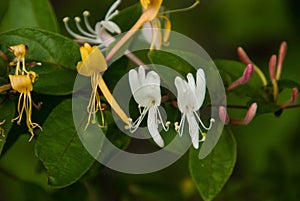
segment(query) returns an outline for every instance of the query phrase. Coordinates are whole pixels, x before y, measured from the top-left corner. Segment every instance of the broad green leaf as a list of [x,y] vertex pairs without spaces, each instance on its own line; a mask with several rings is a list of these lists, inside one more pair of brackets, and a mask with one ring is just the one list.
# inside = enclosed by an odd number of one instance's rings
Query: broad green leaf
[[77,73],[78,72],[67,69],[61,67],[61,66],[49,63],[43,63],[42,66],[37,66],[32,69],[33,70],[38,74],[38,78],[34,84],[34,91],[41,94],[56,95],[63,95],[70,94],[73,92],[74,80],[76,79]]
[[74,125],[72,113],[72,100],[68,99],[59,104],[51,113],[43,125],[43,129],[38,138],[36,144],[36,154],[43,163],[48,172],[48,181],[51,186],[56,187],[65,187],[75,182],[83,176],[87,172],[94,162],[94,158],[89,154],[83,146],[78,136]]
[[1,98],[0,101],[0,122],[4,122],[2,123],[4,124],[0,125],[0,157],[6,141],[7,135],[9,132],[12,126],[12,122],[10,121],[14,118],[15,112],[15,105],[14,101],[5,98]]
[[18,44],[22,43],[28,45],[28,51],[26,55],[26,59],[38,62],[45,62],[52,63],[58,65],[62,68],[64,68],[76,71],[76,65],[79,60],[81,60],[79,49],[79,45],[78,45],[72,40],[61,35],[43,30],[30,28],[22,28],[3,33],[0,34],[0,43],[4,52],[6,51],[9,46]]
[[58,27],[55,15],[51,6],[48,0],[8,0],[5,12],[5,13],[0,23],[0,32],[22,27],[26,26],[31,27],[41,28],[49,31],[58,32]]
[[235,138],[229,128],[226,128],[223,132],[216,146],[210,154],[205,158],[201,160],[198,157],[199,151],[192,148],[190,149],[189,166],[191,175],[200,193],[202,198],[206,201],[210,201],[214,199],[224,186],[228,180],[232,173],[236,160],[236,154],[237,154]]

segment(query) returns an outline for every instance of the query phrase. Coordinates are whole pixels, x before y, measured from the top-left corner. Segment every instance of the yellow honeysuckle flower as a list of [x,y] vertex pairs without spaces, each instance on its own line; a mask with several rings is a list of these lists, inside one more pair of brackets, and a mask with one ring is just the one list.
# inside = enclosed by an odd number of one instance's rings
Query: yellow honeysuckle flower
[[92,91],[87,109],[89,114],[88,121],[86,127],[87,128],[90,123],[92,114],[93,116],[92,124],[96,123],[96,112],[99,110],[101,114],[102,122],[101,128],[104,126],[104,116],[102,110],[104,109],[101,107],[100,96],[98,92],[98,85],[104,96],[108,102],[124,123],[128,125],[129,123],[129,119],[112,95],[102,77],[101,73],[107,69],[107,64],[105,59],[102,53],[96,45],[92,47],[87,43],[85,43],[84,46],[80,47],[80,51],[82,60],[77,63],[77,69],[78,73],[82,75],[87,77],[91,77],[91,81]]
[[108,54],[106,58],[106,60],[110,60],[112,57],[122,45],[124,45],[127,40],[134,35],[134,33],[142,27],[146,22],[150,22],[154,20],[157,16],[161,6],[163,0],[140,0],[140,2],[144,10],[142,14],[135,24],[132,27],[123,37],[112,49]]
[[[171,27],[171,23],[168,17],[163,14],[172,13],[186,11],[192,9],[200,3],[200,0],[196,0],[194,4],[186,8],[163,12],[159,13],[163,0],[140,0],[140,3],[144,10],[142,14],[135,24],[131,28],[115,46],[111,50],[106,57],[106,60],[109,61],[113,56],[126,42],[130,38],[137,32],[140,28],[148,23],[150,23],[152,29],[152,34],[150,50],[156,49],[160,49],[162,42],[167,44],[170,35]],[[163,20],[165,25],[164,29],[164,33],[161,32],[161,24],[160,20]]]
[[[25,56],[27,52],[28,48],[27,46],[23,44],[18,44],[20,45],[11,46],[7,49],[9,49],[9,51],[13,52],[17,59],[16,74],[19,74],[20,71],[23,75],[25,71],[27,73],[25,66]],[[22,61],[22,72],[20,69],[20,64]]]
[[[33,102],[31,96],[31,92],[33,89],[33,84],[37,76],[36,72],[30,71],[28,72],[25,67],[25,56],[27,52],[28,48],[27,46],[23,44],[13,46],[9,47],[9,51],[13,52],[17,59],[17,63],[16,68],[15,75],[9,75],[9,77],[12,89],[20,93],[17,110],[19,115],[11,121],[16,121],[17,119],[17,123],[20,124],[22,119],[23,112],[25,111],[26,115],[26,124],[28,128],[31,135],[31,136],[29,140],[30,142],[34,136],[33,129],[37,127],[41,129],[42,130],[41,126],[37,123],[33,123],[31,119],[32,111],[32,106]],[[20,64],[22,61],[22,71],[20,68]]]
[[34,136],[33,129],[37,127],[41,129],[42,129],[40,125],[36,123],[33,123],[31,119],[32,111],[32,104],[31,91],[33,90],[33,86],[32,84],[34,81],[36,77],[36,73],[32,71],[29,71],[27,75],[9,75],[10,82],[13,89],[18,92],[20,93],[17,110],[19,114],[17,117],[12,120],[12,121],[16,121],[17,119],[17,123],[20,124],[22,119],[23,112],[25,111],[26,115],[26,123],[30,133],[31,133],[31,136],[29,140],[30,142]]

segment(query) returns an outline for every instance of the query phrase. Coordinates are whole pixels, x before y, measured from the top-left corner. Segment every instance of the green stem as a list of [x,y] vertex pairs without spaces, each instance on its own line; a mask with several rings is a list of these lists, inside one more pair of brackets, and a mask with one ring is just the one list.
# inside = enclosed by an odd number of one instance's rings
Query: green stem
[[254,66],[254,71],[257,73],[261,80],[263,84],[263,86],[267,86],[267,80],[265,75],[264,74],[260,69],[260,67],[259,69],[256,65],[252,65]]
[[11,89],[11,84],[8,84],[0,86],[0,93],[7,90]]

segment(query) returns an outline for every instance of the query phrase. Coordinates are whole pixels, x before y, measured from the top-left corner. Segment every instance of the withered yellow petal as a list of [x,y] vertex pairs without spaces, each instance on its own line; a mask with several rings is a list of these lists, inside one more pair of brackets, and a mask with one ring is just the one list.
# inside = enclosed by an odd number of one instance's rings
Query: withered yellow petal
[[167,17],[163,15],[158,15],[158,17],[163,19],[165,24],[165,25],[164,29],[165,27],[164,35],[163,39],[164,43],[168,43],[168,40],[170,36],[171,27],[171,23],[168,17]]
[[94,46],[90,49],[85,47],[80,49],[81,51],[82,61],[78,62],[77,65],[77,70],[79,74],[89,77],[96,73],[99,73],[105,71],[107,68],[107,64],[105,59],[102,53],[99,49],[98,47]]
[[33,88],[32,81],[28,75],[9,75],[9,80],[10,78],[11,85],[13,89],[20,93],[26,93],[33,90]]
[[13,52],[16,57],[20,58],[24,58],[27,52],[28,47],[27,46],[23,44],[18,44],[20,45],[11,46],[7,49],[9,49],[9,51]]

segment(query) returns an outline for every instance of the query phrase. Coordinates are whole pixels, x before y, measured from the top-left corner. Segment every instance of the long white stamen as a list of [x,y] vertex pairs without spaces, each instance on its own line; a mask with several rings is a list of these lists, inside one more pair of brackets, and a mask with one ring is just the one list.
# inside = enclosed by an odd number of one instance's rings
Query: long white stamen
[[74,19],[76,23],[76,25],[79,31],[84,35],[88,37],[95,38],[96,38],[98,37],[94,34],[89,33],[84,30],[81,26],[80,24],[81,20],[79,17],[75,17]]
[[68,24],[68,22],[70,19],[69,17],[65,17],[63,20],[65,27],[68,33],[74,37],[75,38],[83,41],[86,42],[93,44],[101,43],[103,41],[99,41],[99,39],[93,39],[86,37],[80,35],[73,32],[70,28]]
[[181,138],[183,134],[184,124],[185,120],[185,116],[187,115],[183,114],[180,121],[179,126],[177,121],[175,124],[175,129],[178,133]]
[[111,13],[115,10],[116,10],[117,7],[121,4],[121,0],[117,0],[109,9],[105,17],[105,20],[109,20],[113,18],[117,13],[119,11],[115,11],[114,13]]
[[210,120],[210,124],[209,127],[206,127],[198,115],[197,112],[194,112],[194,113],[201,125],[204,129],[209,130],[211,129],[213,124],[215,121],[212,117]]
[[170,123],[166,122],[166,126],[163,122],[163,120],[158,107],[156,107],[156,111],[158,111],[156,113],[158,114],[159,120],[161,123],[164,130],[167,131],[169,130],[169,124]]
[[130,132],[133,133],[137,130],[142,121],[146,115],[149,109],[149,107],[145,107],[142,112],[141,114],[135,122],[129,125]]
[[87,27],[88,31],[89,31],[94,34],[96,35],[97,33],[96,32],[91,26],[89,22],[88,18],[90,15],[89,11],[84,11],[83,13],[85,25]]

